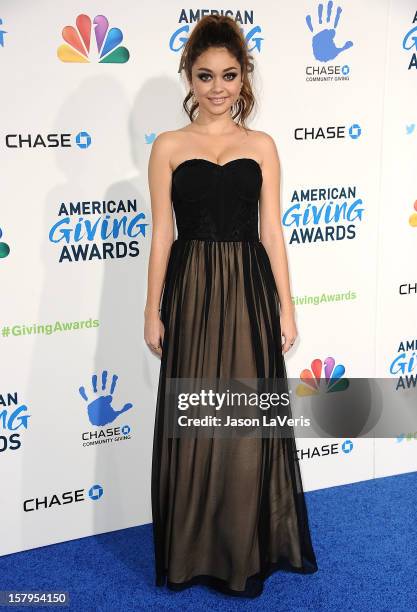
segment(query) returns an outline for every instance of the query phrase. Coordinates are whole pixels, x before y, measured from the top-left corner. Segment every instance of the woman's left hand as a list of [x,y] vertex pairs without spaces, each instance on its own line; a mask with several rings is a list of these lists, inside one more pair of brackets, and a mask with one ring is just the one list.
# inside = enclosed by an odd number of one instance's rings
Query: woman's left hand
[[298,334],[296,325],[295,320],[294,312],[281,311],[280,316],[281,333],[284,338],[284,342],[282,345],[282,353],[285,354],[293,345]]

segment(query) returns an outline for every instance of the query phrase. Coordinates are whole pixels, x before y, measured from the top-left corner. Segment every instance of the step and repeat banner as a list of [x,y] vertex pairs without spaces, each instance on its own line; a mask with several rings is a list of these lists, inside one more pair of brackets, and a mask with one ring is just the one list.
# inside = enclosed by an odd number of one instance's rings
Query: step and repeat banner
[[[258,103],[250,127],[271,133],[278,147],[282,170],[281,211],[300,338],[286,357],[287,373],[291,378],[309,379],[319,387],[339,378],[393,378],[401,391],[417,378],[417,2],[409,0],[267,2],[185,5],[178,2],[103,1],[3,0],[0,6],[1,123],[0,128],[0,360],[0,555],[151,522],[150,483],[154,417],[160,363],[143,342],[143,319],[152,224],[147,176],[149,152],[157,134],[189,123],[181,105],[188,89],[178,70],[181,50],[197,20],[212,11],[228,14],[239,22],[255,62],[254,88]],[[302,438],[296,443],[306,491],[417,470],[417,432],[399,428],[392,438]]]

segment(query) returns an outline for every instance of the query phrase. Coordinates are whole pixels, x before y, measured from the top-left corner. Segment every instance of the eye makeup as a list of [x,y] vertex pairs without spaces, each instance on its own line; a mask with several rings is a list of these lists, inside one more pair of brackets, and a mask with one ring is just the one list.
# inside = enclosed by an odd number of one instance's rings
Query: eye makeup
[[[202,72],[197,75],[199,79],[205,82],[207,82],[212,75],[211,74],[211,73],[206,72]],[[229,72],[225,74],[224,73],[224,78],[228,81],[233,81],[237,76],[237,72]],[[230,78],[227,77],[232,77]]]

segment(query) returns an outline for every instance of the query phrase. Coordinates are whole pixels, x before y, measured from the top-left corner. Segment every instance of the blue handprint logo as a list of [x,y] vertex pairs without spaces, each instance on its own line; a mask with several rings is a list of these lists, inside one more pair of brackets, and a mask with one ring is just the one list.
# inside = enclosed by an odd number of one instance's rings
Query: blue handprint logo
[[[353,46],[353,41],[348,41],[341,47],[336,47],[334,39],[342,10],[340,6],[337,6],[336,15],[334,21],[333,28],[324,28],[313,36],[312,43],[314,57],[320,61],[326,62],[335,58],[342,52]],[[331,0],[327,3],[326,24],[330,24],[333,6],[333,2]],[[323,4],[319,2],[317,11],[318,15],[318,22],[321,26],[323,23]],[[310,31],[314,34],[314,30],[312,22],[311,16],[307,14],[306,19],[307,25]]]
[[[88,414],[90,422],[94,425],[98,426],[102,426],[112,422],[121,414],[132,408],[132,404],[128,403],[119,411],[115,410],[112,405],[113,395],[116,385],[118,379],[118,375],[113,375],[109,395],[99,393],[106,390],[108,372],[105,369],[102,373],[102,384],[99,392],[97,388],[97,376],[95,373],[92,377],[92,389],[94,394],[99,396],[88,403]],[[79,391],[82,398],[87,402],[89,402],[84,386],[80,386]]]

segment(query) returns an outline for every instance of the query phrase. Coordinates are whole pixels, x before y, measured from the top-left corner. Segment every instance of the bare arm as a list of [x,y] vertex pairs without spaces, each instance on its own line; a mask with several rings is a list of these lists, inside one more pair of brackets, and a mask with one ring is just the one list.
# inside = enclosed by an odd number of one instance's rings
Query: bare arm
[[174,225],[171,202],[171,170],[169,158],[170,154],[170,140],[169,133],[163,133],[156,138],[153,144],[149,160],[148,171],[148,178],[151,201],[152,219],[152,236],[148,270],[148,276],[147,299],[145,309],[145,314],[159,314],[160,301],[163,289],[169,253],[174,237]]
[[281,303],[281,311],[294,312],[294,307],[291,297],[288,263],[281,221],[280,198],[280,165],[278,153],[274,140],[268,135],[264,133],[262,170],[263,174],[263,182],[260,199],[260,238],[269,256]]
[[281,333],[284,337],[284,342],[282,346],[282,353],[286,353],[292,346],[298,334],[295,319],[295,310],[291,296],[288,263],[281,220],[280,199],[280,162],[274,139],[264,132],[262,136],[263,160],[262,165],[263,181],[260,198],[260,238],[269,257],[279,296],[280,304],[280,321]]
[[161,356],[165,330],[159,314],[159,308],[164,284],[169,253],[174,237],[174,226],[171,201],[171,186],[172,174],[170,164],[170,133],[163,133],[157,137],[153,144],[148,167],[148,178],[151,201],[152,217],[152,234],[151,247],[148,268],[148,275],[147,298],[144,315],[144,338],[150,349]]

